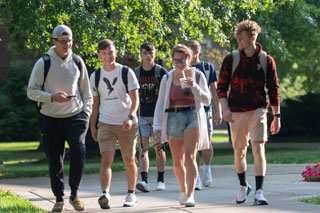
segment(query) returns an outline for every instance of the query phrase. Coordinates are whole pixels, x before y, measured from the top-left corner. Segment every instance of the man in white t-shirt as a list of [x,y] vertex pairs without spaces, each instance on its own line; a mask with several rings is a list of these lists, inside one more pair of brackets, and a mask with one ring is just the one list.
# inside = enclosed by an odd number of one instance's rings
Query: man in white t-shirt
[[116,63],[116,58],[117,52],[113,41],[106,39],[99,42],[98,47],[98,56],[104,64],[90,76],[90,83],[94,101],[90,127],[92,136],[94,140],[99,142],[99,147],[101,155],[100,181],[101,185],[102,193],[98,201],[102,209],[110,209],[110,196],[109,192],[112,173],[111,167],[115,153],[116,144],[118,141],[126,169],[128,189],[128,193],[123,206],[128,207],[134,206],[136,202],[136,197],[134,192],[137,178],[137,167],[135,161],[136,142],[138,126],[136,113],[139,105],[139,99],[138,94],[139,84],[132,70],[120,64]]

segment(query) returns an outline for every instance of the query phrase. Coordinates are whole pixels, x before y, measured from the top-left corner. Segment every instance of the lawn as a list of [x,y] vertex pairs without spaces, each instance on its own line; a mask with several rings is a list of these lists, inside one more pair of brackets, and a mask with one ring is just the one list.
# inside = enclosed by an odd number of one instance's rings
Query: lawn
[[[46,176],[48,175],[48,166],[46,161],[44,152],[37,151],[37,148],[40,142],[8,142],[4,143],[0,143],[0,157],[4,162],[4,167],[0,169],[0,179],[23,177]],[[306,147],[302,148],[268,148],[268,145],[266,149],[267,162],[275,164],[280,163],[288,164],[293,163],[318,163],[318,157],[320,154],[320,148],[310,148]],[[217,165],[229,165],[233,164],[233,152],[232,148],[220,148],[214,150],[214,155],[212,164]],[[85,174],[94,173],[98,173],[100,166],[100,159],[99,155],[94,157],[91,157],[86,160],[84,171]],[[228,141],[228,136],[226,131],[220,131],[214,133],[212,140],[215,142],[224,142]],[[119,171],[124,170],[124,165],[120,156],[116,156],[112,167],[113,171]],[[155,153],[153,149],[150,149],[149,153],[150,159],[150,166],[155,166]],[[247,159],[249,164],[253,164],[253,158],[250,148],[248,151]],[[167,165],[172,167],[172,160],[170,152],[167,150]],[[68,174],[69,170],[69,163],[67,159],[65,162],[65,173]],[[151,142],[150,147],[153,146]]]
[[13,212],[17,213],[34,212],[44,213],[48,211],[41,210],[40,208],[39,208],[32,205],[28,200],[23,198],[19,196],[14,195],[10,192],[4,192],[4,191],[0,189],[0,212]]

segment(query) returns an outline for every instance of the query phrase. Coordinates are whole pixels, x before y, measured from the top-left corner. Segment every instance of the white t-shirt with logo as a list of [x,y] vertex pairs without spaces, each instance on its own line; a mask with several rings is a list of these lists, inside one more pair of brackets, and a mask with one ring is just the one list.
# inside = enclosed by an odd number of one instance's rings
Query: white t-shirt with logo
[[[96,90],[95,85],[95,73],[92,73],[90,77],[90,83],[91,89],[93,96],[100,96],[99,117],[99,121],[107,124],[116,125],[122,125],[124,120],[128,117],[129,111],[132,103],[129,95],[126,91],[126,89],[122,79],[122,69],[123,65],[116,63],[116,68],[111,71],[106,71],[102,66],[101,68],[99,84],[98,88],[99,94]],[[128,90],[139,89],[139,84],[133,71],[129,68],[127,79],[128,79]],[[133,123],[137,123],[137,116],[134,116]]]

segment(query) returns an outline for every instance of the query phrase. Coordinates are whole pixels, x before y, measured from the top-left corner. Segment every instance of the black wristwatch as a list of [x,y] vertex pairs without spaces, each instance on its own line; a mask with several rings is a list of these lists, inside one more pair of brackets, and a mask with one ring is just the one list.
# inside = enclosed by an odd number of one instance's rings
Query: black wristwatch
[[133,120],[134,116],[131,114],[129,114],[128,117],[130,120]]
[[281,114],[279,113],[272,115],[275,117],[281,118]]

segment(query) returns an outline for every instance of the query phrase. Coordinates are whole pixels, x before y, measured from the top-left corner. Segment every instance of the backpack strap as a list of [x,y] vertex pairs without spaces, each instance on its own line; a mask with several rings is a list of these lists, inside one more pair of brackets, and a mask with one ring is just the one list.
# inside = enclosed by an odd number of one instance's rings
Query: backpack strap
[[42,57],[44,61],[44,74],[43,83],[41,89],[42,91],[44,88],[44,86],[48,73],[49,70],[51,65],[51,62],[49,54],[46,54]]
[[205,62],[204,63],[204,68],[206,71],[210,71],[210,68],[209,63]]
[[267,54],[264,50],[260,56],[259,55],[259,60],[263,70],[264,70],[265,76],[265,82],[267,79]]
[[[51,62],[49,54],[45,54],[42,58],[44,62],[44,70],[43,83],[41,87],[42,92],[44,89],[45,82],[51,65]],[[41,102],[37,102],[37,107],[39,114],[41,109],[42,108],[42,104]]]
[[155,76],[158,84],[159,83],[161,82],[160,71],[162,67],[160,65],[156,64],[155,65]]
[[122,69],[122,74],[121,72],[122,76],[122,80],[125,86],[127,94],[129,92],[128,89],[128,74],[129,68],[127,66],[123,66]]
[[139,66],[135,68],[134,71],[135,74],[138,81],[139,81],[140,77],[140,72],[141,66]]
[[202,71],[196,71],[195,75],[196,79],[196,83],[199,85],[200,78],[201,72]]
[[95,75],[95,87],[98,94],[98,97],[99,95],[100,97],[98,88],[99,84],[101,71],[101,67],[98,68],[98,69],[94,71]]
[[[209,81],[212,77],[212,73],[210,68],[210,64],[206,62],[203,62],[204,71],[206,71],[204,73],[209,87],[210,84]],[[209,75],[207,76],[206,72],[209,72]]]
[[72,58],[75,63],[79,69],[80,73],[82,72],[82,67],[81,62],[78,55],[77,55],[73,53],[72,54]]
[[238,50],[234,50],[233,52],[232,50],[233,61],[232,66],[232,70],[231,77],[232,79],[235,70],[238,66],[240,62],[240,51]]

